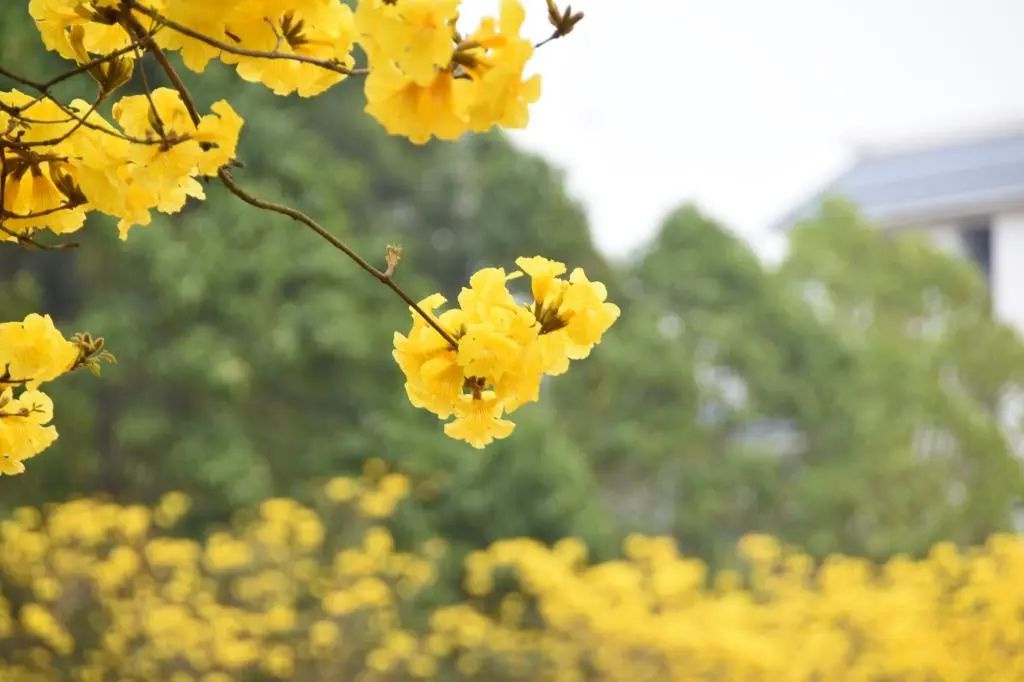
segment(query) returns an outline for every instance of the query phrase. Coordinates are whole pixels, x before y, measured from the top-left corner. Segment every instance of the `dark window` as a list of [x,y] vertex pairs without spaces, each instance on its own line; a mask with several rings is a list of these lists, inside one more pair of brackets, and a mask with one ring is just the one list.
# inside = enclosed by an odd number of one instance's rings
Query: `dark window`
[[991,267],[992,245],[990,221],[986,220],[968,223],[961,232],[961,237],[966,253],[980,268],[987,282],[991,283]]

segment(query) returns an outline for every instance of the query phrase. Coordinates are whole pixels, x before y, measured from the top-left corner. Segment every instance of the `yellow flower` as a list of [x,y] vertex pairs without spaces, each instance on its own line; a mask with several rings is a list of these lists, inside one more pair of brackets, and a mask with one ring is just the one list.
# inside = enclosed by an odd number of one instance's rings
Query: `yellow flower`
[[[443,418],[450,416],[455,401],[462,390],[464,378],[456,359],[456,352],[442,336],[415,312],[411,310],[413,325],[407,337],[396,332],[394,336],[394,356],[406,377],[405,389],[413,406],[425,408]],[[453,310],[436,317],[437,322],[450,333],[462,327],[462,311]],[[446,301],[439,293],[419,301],[419,307],[430,315]]]
[[[29,12],[35,21],[45,46],[69,60],[74,60],[76,56],[68,38],[68,31],[72,26],[83,27],[85,49],[94,54],[106,54],[131,44],[130,36],[116,21],[116,10],[111,7],[103,7],[103,3],[86,0],[30,0],[28,4]],[[150,0],[146,4],[159,10],[163,3]]]
[[[257,0],[239,4],[236,9],[225,21],[225,31],[232,42],[245,49],[274,52],[336,62],[339,66],[352,67],[351,52],[356,34],[353,16],[349,7],[341,2],[326,2],[311,0],[282,3],[277,0]],[[220,57],[225,63],[236,64],[239,76],[247,81],[263,83],[276,94],[285,95],[294,92],[304,97],[316,95],[345,78],[343,74],[311,64],[289,59],[271,59],[250,57],[224,52]]]
[[426,86],[433,80],[436,71],[448,69],[454,49],[454,24],[457,17],[459,0],[403,0],[399,2],[388,2],[384,0],[360,0],[355,14],[356,26],[362,37],[360,42],[369,55],[371,71],[386,63],[393,64],[417,85]]
[[64,338],[60,331],[56,329],[50,316],[31,313],[21,322],[0,323],[0,376],[6,370],[11,380],[27,381],[26,387],[32,389],[69,371],[79,356],[78,347]]
[[234,156],[242,120],[225,101],[213,104],[213,114],[203,116],[196,127],[177,91],[167,88],[157,88],[150,99],[143,95],[124,97],[113,106],[113,115],[125,133],[131,137],[152,140],[152,144],[130,143],[117,148],[118,156],[112,157],[99,146],[93,145],[83,151],[84,164],[95,170],[88,179],[83,178],[83,190],[98,210],[122,218],[118,224],[121,238],[125,238],[131,226],[149,224],[152,207],[168,214],[181,211],[188,197],[205,198],[202,186],[195,178],[199,175],[212,175]]
[[[6,175],[3,209],[10,215],[3,222],[8,233],[0,233],[0,241],[12,241],[16,239],[10,232],[27,236],[37,229],[46,228],[57,234],[71,233],[83,226],[87,205],[79,190],[70,145],[66,138],[75,125],[58,105],[49,99],[36,100],[16,90],[0,93],[0,103],[13,107],[24,107],[23,115],[27,120],[13,121],[5,115],[0,122],[9,137],[36,144],[22,149],[9,148],[0,167]],[[38,144],[45,141],[57,141],[52,144]]]
[[200,174],[209,176],[216,175],[219,169],[234,159],[243,119],[238,115],[228,102],[221,100],[214,103],[211,107],[213,114],[201,117],[194,139],[199,142],[203,153],[198,162],[197,167]]
[[581,268],[575,268],[569,278],[570,285],[566,291],[563,303],[558,314],[568,321],[564,330],[571,341],[568,351],[570,357],[574,359],[584,358],[588,355],[592,346],[600,342],[601,337],[620,315],[620,310],[616,305],[606,302],[607,291],[603,283],[590,281]]
[[570,359],[581,359],[588,356],[592,348],[620,315],[619,307],[606,301],[607,289],[601,282],[590,282],[582,268],[573,269],[568,282],[559,277],[565,270],[564,264],[539,257],[517,259],[517,264],[530,278],[534,296],[533,313],[541,327],[540,331],[542,364],[546,373],[556,375],[567,370]]
[[337,624],[332,621],[326,620],[320,620],[313,623],[310,628],[309,633],[310,647],[317,654],[324,655],[337,644],[341,636],[341,631]]
[[161,496],[154,510],[154,519],[157,525],[166,528],[174,525],[183,517],[187,514],[192,504],[191,499],[186,493],[179,491],[170,491]]
[[[232,42],[227,32],[227,22],[238,10],[238,6],[248,4],[245,0],[218,0],[214,2],[170,2],[164,10],[163,15],[173,22],[189,27],[203,35],[222,41]],[[184,64],[190,69],[198,73],[203,72],[210,60],[220,56],[220,49],[174,30],[163,30],[156,33],[155,37],[156,43],[166,50],[179,50]]]
[[348,502],[355,498],[359,491],[359,485],[355,480],[349,477],[340,476],[333,478],[327,482],[324,487],[324,491],[329,499],[333,502]]
[[503,406],[494,391],[483,391],[478,395],[462,395],[455,407],[455,420],[445,425],[444,432],[452,438],[465,441],[477,449],[482,448],[493,440],[505,438],[511,434],[515,426],[513,422],[500,418],[503,412]]
[[523,272],[531,278],[531,289],[536,306],[543,308],[556,308],[560,305],[566,284],[563,280],[559,279],[566,271],[566,266],[562,263],[539,256],[533,257],[519,257],[515,262]]
[[525,348],[535,340],[538,331],[529,312],[517,304],[505,285],[509,278],[501,268],[486,268],[471,276],[469,287],[463,289],[459,296],[459,304],[465,315],[465,333],[460,337],[457,358],[466,377],[486,378],[488,384],[500,381],[507,373],[523,369],[521,361]]
[[466,110],[471,92],[471,83],[464,79],[456,79],[451,71],[438,71],[425,83],[418,83],[389,62],[382,62],[375,66],[366,80],[365,93],[367,101],[366,112],[377,120],[389,133],[404,136],[417,145],[425,143],[432,137],[445,140],[455,140],[469,129]]
[[540,77],[535,75],[523,80],[523,70],[534,49],[531,41],[518,36],[526,14],[519,0],[502,0],[500,17],[496,28],[494,18],[485,18],[479,29],[467,39],[467,43],[480,46],[467,50],[463,65],[475,82],[474,96],[467,112],[472,130],[482,132],[496,125],[512,128],[524,128],[528,121],[528,105],[540,98]]
[[52,426],[47,426],[53,415],[53,404],[49,397],[43,393],[33,390],[24,390],[17,399],[13,398],[13,390],[9,388],[0,393],[0,475],[11,475],[22,473],[25,468],[23,462],[49,447],[57,438],[57,430]]

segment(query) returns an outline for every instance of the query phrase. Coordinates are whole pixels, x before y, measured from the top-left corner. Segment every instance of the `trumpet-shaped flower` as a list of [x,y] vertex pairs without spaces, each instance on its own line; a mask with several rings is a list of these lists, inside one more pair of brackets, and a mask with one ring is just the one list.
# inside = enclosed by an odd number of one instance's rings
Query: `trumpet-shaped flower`
[[458,15],[459,0],[402,0],[398,3],[384,0],[360,0],[355,15],[356,27],[361,36],[361,43],[370,57],[371,70],[383,63],[391,63],[419,86],[429,86],[438,70],[448,70],[454,49],[454,25]]
[[77,346],[64,338],[60,331],[56,329],[50,316],[32,313],[20,322],[10,322],[0,323],[0,375],[6,375],[7,379],[22,382],[30,389],[37,388],[41,384],[57,377],[71,369],[79,354]]
[[[351,9],[343,3],[314,0],[283,3],[278,0],[257,0],[236,5],[236,10],[225,21],[225,31],[231,42],[244,49],[305,57],[335,64],[339,67],[352,67],[351,53],[356,35],[355,23]],[[263,83],[276,94],[285,95],[294,92],[305,98],[315,95],[346,78],[343,72],[292,59],[256,57],[223,52],[220,57],[225,63],[236,64],[239,76],[248,81]]]
[[12,475],[24,472],[24,461],[34,456],[51,445],[57,438],[56,428],[46,425],[51,421],[53,414],[52,400],[45,394],[35,390],[24,390],[17,398],[13,398],[13,389],[9,388],[0,393],[0,475]]
[[455,407],[455,419],[444,427],[445,433],[453,438],[464,441],[477,448],[482,448],[493,440],[504,438],[511,434],[514,428],[514,423],[500,418],[504,409],[501,401],[494,391],[483,391],[478,394],[461,396]]

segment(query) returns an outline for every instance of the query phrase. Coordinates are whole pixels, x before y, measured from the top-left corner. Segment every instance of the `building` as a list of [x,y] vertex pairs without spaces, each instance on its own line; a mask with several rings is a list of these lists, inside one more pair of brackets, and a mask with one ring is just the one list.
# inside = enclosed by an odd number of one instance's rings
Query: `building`
[[884,229],[925,232],[940,247],[975,261],[989,282],[995,313],[1024,334],[1024,128],[941,141],[936,143],[866,153],[847,170],[777,223],[777,229],[785,230],[801,220],[814,216],[826,196],[837,195],[853,201],[865,215]]

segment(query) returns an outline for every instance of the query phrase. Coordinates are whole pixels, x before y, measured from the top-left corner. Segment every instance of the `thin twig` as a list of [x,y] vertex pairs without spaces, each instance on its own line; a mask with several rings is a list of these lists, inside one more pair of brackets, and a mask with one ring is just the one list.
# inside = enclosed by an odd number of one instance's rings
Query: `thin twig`
[[40,85],[39,89],[46,91],[62,81],[86,71],[95,66],[101,65],[118,57],[133,51],[140,47],[142,43],[137,40],[126,46],[86,63],[80,65],[76,68],[63,73],[50,79]]
[[546,38],[534,44],[533,48],[537,49],[540,48],[549,43],[564,36],[560,31],[556,30],[556,31]]
[[222,168],[217,174],[228,190],[243,201],[255,207],[290,217],[311,229],[337,249],[343,252],[360,267],[394,292],[444,338],[453,349],[458,349],[458,342],[430,314],[425,311],[396,283],[391,275],[374,267],[343,242],[328,231],[312,218],[299,210],[255,197],[241,188],[227,170]]
[[76,121],[74,125],[65,132],[58,136],[48,139],[40,140],[8,142],[9,146],[16,148],[25,148],[41,146],[52,146],[64,141],[86,124],[88,117],[95,113],[100,103],[106,99],[106,95],[101,92],[81,119],[70,118],[64,122]]
[[[188,89],[160,47],[137,19],[128,11],[124,11],[123,17],[128,29],[136,35],[153,55],[163,71],[179,94],[193,123],[198,127],[201,117]],[[127,7],[135,7],[136,3],[126,0]]]
[[46,216],[64,210],[70,210],[76,208],[82,204],[79,203],[68,202],[50,208],[25,214],[21,214],[9,211],[4,211],[0,212],[0,217],[9,219],[22,220],[31,219]]
[[152,92],[145,69],[145,65],[142,62],[142,55],[139,51],[135,51],[139,62],[139,73],[145,96],[151,112],[153,125],[158,136],[166,145],[167,137],[166,127],[152,97]]

